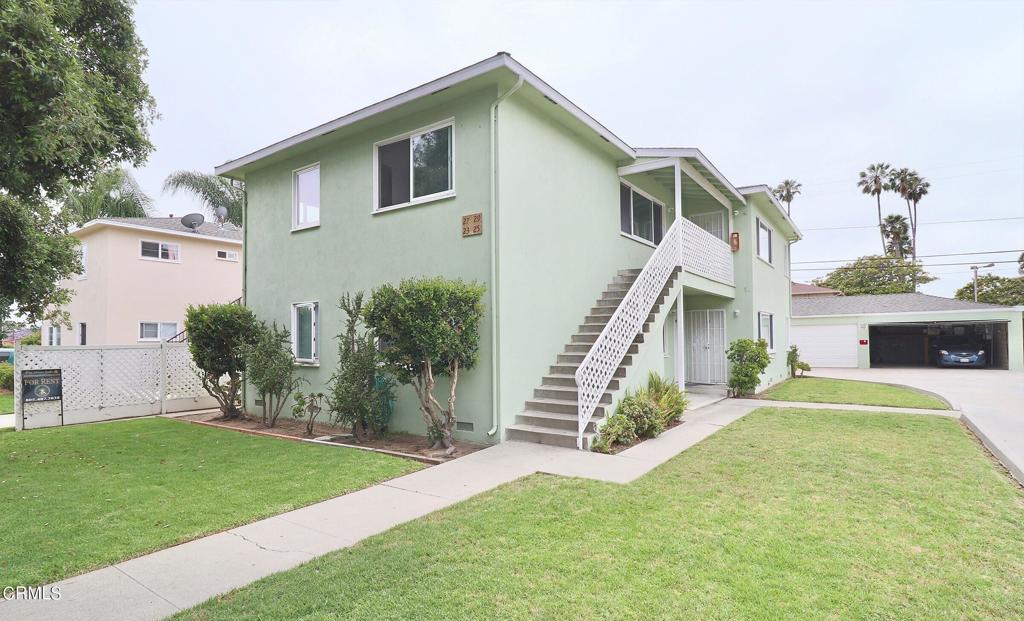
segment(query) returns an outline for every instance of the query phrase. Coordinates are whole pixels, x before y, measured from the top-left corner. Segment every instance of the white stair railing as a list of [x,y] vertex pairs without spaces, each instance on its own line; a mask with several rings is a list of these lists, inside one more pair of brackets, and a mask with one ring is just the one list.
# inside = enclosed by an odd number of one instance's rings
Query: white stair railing
[[626,353],[643,326],[672,273],[682,264],[684,223],[690,222],[681,218],[673,223],[639,275],[632,285],[575,373],[578,395],[578,430],[577,447],[583,449],[583,434],[592,417],[595,410]]
[[729,244],[689,220],[684,218],[682,236],[682,265],[689,272],[730,285],[734,285],[734,275],[733,254]]

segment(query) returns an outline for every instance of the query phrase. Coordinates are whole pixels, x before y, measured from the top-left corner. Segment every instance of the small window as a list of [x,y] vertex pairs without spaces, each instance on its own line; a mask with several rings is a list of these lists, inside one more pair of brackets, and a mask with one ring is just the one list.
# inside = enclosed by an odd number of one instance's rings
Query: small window
[[166,340],[179,333],[177,322],[139,322],[139,341],[157,341]]
[[87,324],[83,322],[79,324],[79,345],[87,345]]
[[306,363],[318,363],[318,302],[294,303],[292,309],[292,348],[296,361]]
[[774,341],[774,315],[770,313],[759,312],[758,338],[766,341],[768,345],[768,352],[775,352]]
[[656,245],[660,243],[663,235],[663,214],[664,206],[649,196],[640,192],[626,184],[620,184],[620,230],[625,234],[643,239]]
[[238,260],[238,252],[230,250],[217,250],[217,258],[221,260],[237,262]]
[[80,243],[78,252],[81,265],[81,272],[76,277],[77,280],[83,280],[87,278],[88,268],[88,245],[85,243]]
[[377,179],[377,209],[401,206],[435,197],[439,198],[450,194],[453,188],[452,141],[453,124],[449,123],[443,126],[421,131],[376,145],[375,152]]
[[309,228],[318,226],[320,222],[320,201],[321,197],[320,174],[320,167],[318,163],[294,172],[293,181],[293,229]]
[[772,229],[758,218],[757,221],[758,232],[757,241],[757,256],[769,263],[773,263],[772,233]]
[[52,325],[52,324],[47,327],[47,337],[46,344],[50,346],[61,346],[61,329],[60,325]]
[[180,260],[180,245],[173,243],[150,241],[142,240],[140,243],[140,255],[142,258],[163,261],[176,262]]

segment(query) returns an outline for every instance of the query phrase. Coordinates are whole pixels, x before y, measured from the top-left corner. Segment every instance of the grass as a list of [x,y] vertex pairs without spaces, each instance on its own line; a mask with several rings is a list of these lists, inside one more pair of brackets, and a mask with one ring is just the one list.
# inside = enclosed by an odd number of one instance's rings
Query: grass
[[155,418],[0,434],[0,586],[37,584],[48,582],[352,491],[421,468],[416,462],[363,451],[312,445],[226,431],[165,419]]
[[949,406],[939,398],[912,389],[871,382],[812,377],[803,377],[788,380],[762,393],[761,398],[772,400],[795,401],[823,403],[851,404],[948,410]]
[[0,393],[0,414],[9,414],[14,412],[14,397],[13,393]]
[[761,408],[631,484],[625,486],[536,474],[256,583],[179,614],[176,619],[572,619],[1016,619],[1024,608],[1024,492],[999,471],[955,419],[875,413]]

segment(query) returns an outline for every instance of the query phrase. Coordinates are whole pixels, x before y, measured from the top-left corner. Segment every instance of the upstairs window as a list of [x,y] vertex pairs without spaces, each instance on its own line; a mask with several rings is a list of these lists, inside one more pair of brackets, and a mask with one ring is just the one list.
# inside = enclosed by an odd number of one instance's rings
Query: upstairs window
[[231,250],[217,250],[216,254],[217,258],[221,260],[237,262],[238,260],[238,252]]
[[320,167],[318,163],[298,170],[293,173],[293,217],[292,226],[293,230],[319,226],[320,220]]
[[620,228],[621,232],[632,237],[643,239],[655,245],[661,243],[663,232],[663,214],[664,206],[656,201],[651,197],[623,183],[620,187]]
[[81,265],[81,272],[77,274],[76,279],[79,280],[83,280],[87,278],[88,272],[88,246],[85,242],[79,244],[79,258]]
[[51,346],[61,346],[61,326],[52,324],[47,327],[47,334],[46,345]]
[[292,305],[292,346],[293,354],[297,362],[311,364],[318,364],[318,331],[319,313],[318,302],[305,302]]
[[453,193],[453,167],[452,163],[453,127],[451,121],[438,126],[434,126],[376,144],[374,153],[377,191],[375,210],[397,207],[449,196]]
[[162,341],[171,338],[179,333],[177,322],[139,322],[139,341]]
[[176,262],[180,260],[180,244],[141,240],[140,253],[141,258],[155,260]]
[[757,220],[757,256],[769,263],[773,263],[772,233],[772,229],[759,218]]

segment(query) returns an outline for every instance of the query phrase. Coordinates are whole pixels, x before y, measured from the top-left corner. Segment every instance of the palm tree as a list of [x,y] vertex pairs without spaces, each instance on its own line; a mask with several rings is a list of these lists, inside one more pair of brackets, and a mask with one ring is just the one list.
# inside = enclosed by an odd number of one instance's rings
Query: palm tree
[[914,228],[914,220],[911,206],[911,202],[908,196],[908,191],[913,181],[914,177],[918,176],[916,172],[907,168],[901,168],[892,171],[886,189],[896,192],[906,200],[908,216],[912,231]]
[[94,219],[105,217],[145,217],[149,215],[154,203],[153,199],[147,195],[129,172],[120,168],[99,171],[88,185],[80,186],[66,186],[63,199],[63,207],[79,225]]
[[802,188],[802,184],[793,179],[786,179],[773,189],[772,192],[776,199],[786,203],[787,207],[787,215],[790,215],[792,201],[796,195],[801,193]]
[[892,176],[891,166],[887,163],[882,162],[870,165],[865,170],[860,172],[857,185],[861,188],[862,193],[876,197],[877,215],[879,230],[884,254],[886,250],[886,237],[881,214],[880,197],[882,192],[890,189]]
[[911,249],[909,230],[909,224],[907,218],[901,215],[896,214],[892,214],[885,217],[883,221],[883,231],[887,241],[886,250],[888,255],[898,257],[903,260]]
[[173,194],[180,190],[187,191],[199,198],[205,208],[213,214],[220,207],[225,207],[228,213],[227,220],[238,226],[242,225],[244,194],[244,183],[197,171],[186,171],[182,170],[171,173],[165,180],[163,187],[164,192],[169,191]]
[[916,262],[916,253],[918,245],[917,231],[918,223],[918,205],[921,199],[928,194],[930,187],[930,183],[924,178],[918,175],[915,170],[910,177],[906,192],[906,198],[912,205],[912,211],[913,215],[910,221],[912,244],[911,246],[913,258]]

